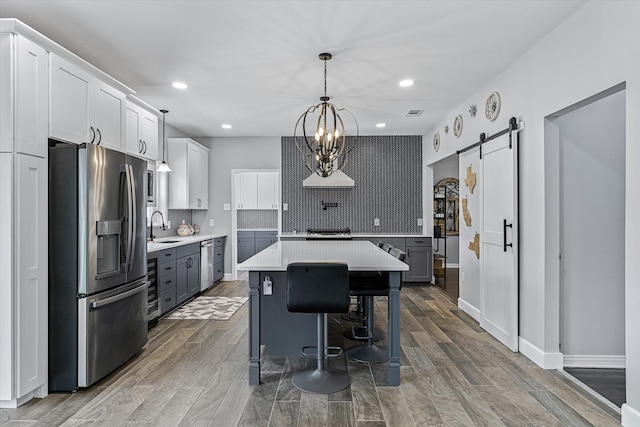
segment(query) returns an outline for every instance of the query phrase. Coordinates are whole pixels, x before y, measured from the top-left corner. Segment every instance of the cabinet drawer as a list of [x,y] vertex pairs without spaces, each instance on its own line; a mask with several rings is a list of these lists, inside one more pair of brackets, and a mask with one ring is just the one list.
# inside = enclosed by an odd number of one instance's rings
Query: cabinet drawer
[[256,231],[255,233],[255,237],[256,239],[263,238],[277,238],[278,232],[276,231]]
[[214,268],[213,277],[214,282],[218,281],[224,277],[224,263],[222,262],[220,263],[214,264]]
[[[174,260],[163,262],[159,265],[157,276],[161,278],[167,275],[175,273],[176,269],[176,263],[175,258]],[[161,261],[161,259],[158,260]]]
[[161,314],[165,314],[176,306],[176,288],[177,287],[173,286],[161,292],[160,305],[161,310]]
[[177,276],[175,272],[174,273],[161,277],[158,281],[160,290],[162,291],[169,288],[169,287],[176,286],[177,284]]
[[410,238],[406,238],[406,245],[407,247],[414,246],[426,246],[431,247],[432,245],[431,238],[429,237],[415,237]]
[[225,243],[226,238],[224,237],[220,237],[222,238],[218,238],[214,239],[214,247],[219,247],[219,246],[223,247]]
[[224,248],[220,247],[214,247],[213,260],[214,264],[218,263],[223,262],[224,258]]
[[173,248],[164,250],[158,252],[157,258],[159,263],[163,263],[163,262],[176,259],[176,248]]
[[382,237],[378,240],[380,240],[384,243],[386,243],[394,247],[400,248],[400,249],[404,250],[405,246],[405,238],[401,237]]
[[181,258],[187,256],[198,253],[200,253],[200,243],[195,243],[193,244],[185,245],[177,247],[177,258]]

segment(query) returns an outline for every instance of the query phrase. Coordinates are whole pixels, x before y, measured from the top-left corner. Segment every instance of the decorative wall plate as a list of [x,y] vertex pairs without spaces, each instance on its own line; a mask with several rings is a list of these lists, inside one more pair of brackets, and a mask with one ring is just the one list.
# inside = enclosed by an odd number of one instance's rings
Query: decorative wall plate
[[500,96],[498,92],[492,92],[489,96],[486,101],[485,108],[485,117],[490,121],[494,121],[498,117],[500,110],[501,104],[501,100]]
[[440,146],[440,137],[439,133],[436,133],[433,138],[433,145],[434,151],[438,151]]
[[453,128],[453,132],[456,137],[460,137],[463,127],[463,120],[461,115],[459,115],[454,119]]

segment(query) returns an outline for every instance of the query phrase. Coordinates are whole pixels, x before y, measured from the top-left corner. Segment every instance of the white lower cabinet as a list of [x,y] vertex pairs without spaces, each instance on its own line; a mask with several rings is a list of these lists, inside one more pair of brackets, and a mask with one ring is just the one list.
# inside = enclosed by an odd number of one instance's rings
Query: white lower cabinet
[[48,165],[46,159],[22,154],[2,153],[0,159],[2,200],[14,200],[16,204],[3,203],[0,212],[0,221],[13,231],[12,238],[3,238],[0,248],[0,327],[0,407],[16,407],[33,397],[43,397],[47,395],[47,339],[48,309],[47,260],[48,210],[47,183]]

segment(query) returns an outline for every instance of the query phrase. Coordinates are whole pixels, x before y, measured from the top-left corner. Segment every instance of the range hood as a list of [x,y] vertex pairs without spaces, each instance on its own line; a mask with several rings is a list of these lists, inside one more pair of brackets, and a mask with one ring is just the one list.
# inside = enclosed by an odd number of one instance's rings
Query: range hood
[[340,170],[337,170],[327,177],[322,177],[314,173],[303,181],[303,187],[316,188],[349,188],[354,187],[355,181]]

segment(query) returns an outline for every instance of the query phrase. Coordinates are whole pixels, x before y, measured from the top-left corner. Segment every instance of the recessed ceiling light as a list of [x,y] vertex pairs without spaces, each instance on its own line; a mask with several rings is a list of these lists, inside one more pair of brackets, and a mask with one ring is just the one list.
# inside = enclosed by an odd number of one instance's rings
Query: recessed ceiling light
[[222,128],[225,129],[230,129],[233,127],[229,124],[222,124]]
[[414,80],[410,79],[400,80],[399,85],[402,87],[409,87],[413,85],[414,84]]
[[187,89],[188,87],[188,85],[186,83],[182,82],[173,82],[172,85],[174,88],[179,89]]
[[386,127],[386,123],[377,123],[376,126],[378,128],[382,128]]

